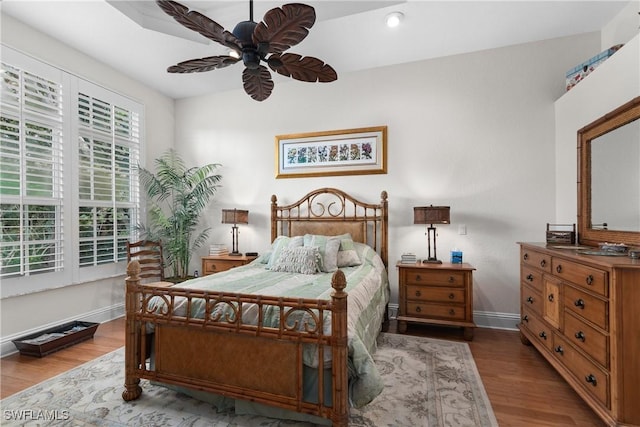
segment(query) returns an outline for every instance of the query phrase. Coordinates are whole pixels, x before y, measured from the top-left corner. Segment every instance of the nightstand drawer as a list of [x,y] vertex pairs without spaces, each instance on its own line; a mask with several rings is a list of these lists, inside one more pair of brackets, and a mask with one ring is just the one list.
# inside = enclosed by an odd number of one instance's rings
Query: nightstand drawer
[[421,301],[442,302],[465,303],[465,294],[464,289],[456,288],[432,288],[415,285],[408,285],[406,288],[406,296],[408,300]]
[[431,319],[457,320],[461,321],[465,320],[465,306],[448,305],[424,303],[419,303],[411,301],[407,301],[407,316],[424,317]]
[[460,287],[464,287],[465,283],[464,281],[465,273],[461,271],[443,271],[433,270],[429,271],[413,269],[406,272],[406,285],[422,285],[439,286]]
[[213,274],[219,272],[225,271],[238,265],[236,261],[227,261],[217,260],[215,261],[211,260],[207,260],[203,262],[204,268],[203,274],[206,275]]

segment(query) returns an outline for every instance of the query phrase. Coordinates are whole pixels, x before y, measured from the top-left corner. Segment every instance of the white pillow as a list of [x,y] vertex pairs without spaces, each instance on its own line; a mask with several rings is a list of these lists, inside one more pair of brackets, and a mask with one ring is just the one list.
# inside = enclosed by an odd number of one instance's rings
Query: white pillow
[[285,248],[290,248],[299,247],[303,246],[303,236],[288,237],[290,236],[278,236],[273,242],[271,246],[271,254],[267,263],[267,269],[271,269],[280,256],[281,251]]
[[320,253],[322,262],[321,265],[321,271],[326,272],[333,272],[338,269],[337,260],[337,256],[340,245],[340,239],[330,236],[306,234],[304,237],[304,247],[317,247]]
[[340,239],[340,245],[339,250],[337,256],[337,267],[344,267],[357,266],[362,264],[352,237],[349,233],[347,233],[336,237]]
[[314,274],[321,270],[319,266],[321,259],[320,253],[317,247],[296,247],[292,248],[283,248],[278,259],[271,268],[272,271],[286,272],[308,274]]

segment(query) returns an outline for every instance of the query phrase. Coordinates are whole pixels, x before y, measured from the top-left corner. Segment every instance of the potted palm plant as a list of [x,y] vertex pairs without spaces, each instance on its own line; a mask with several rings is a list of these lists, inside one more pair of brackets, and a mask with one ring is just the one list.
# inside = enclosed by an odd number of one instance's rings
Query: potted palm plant
[[175,150],[170,149],[155,160],[156,174],[138,165],[140,183],[146,194],[149,206],[148,219],[149,226],[140,225],[139,229],[148,240],[161,240],[167,265],[172,271],[174,281],[181,281],[187,279],[189,265],[193,252],[204,244],[209,235],[210,227],[197,233],[196,229],[203,211],[216,192],[222,177],[215,173],[220,164],[209,164],[198,167],[187,167],[183,160]]

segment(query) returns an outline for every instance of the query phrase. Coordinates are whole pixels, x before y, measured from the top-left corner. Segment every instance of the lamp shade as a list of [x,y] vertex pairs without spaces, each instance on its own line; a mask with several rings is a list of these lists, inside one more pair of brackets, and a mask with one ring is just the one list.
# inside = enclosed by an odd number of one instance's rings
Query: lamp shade
[[429,205],[431,206],[418,207],[414,207],[414,224],[450,224],[450,206],[437,206]]
[[222,209],[222,224],[248,224],[248,216],[249,212],[248,210],[228,209]]

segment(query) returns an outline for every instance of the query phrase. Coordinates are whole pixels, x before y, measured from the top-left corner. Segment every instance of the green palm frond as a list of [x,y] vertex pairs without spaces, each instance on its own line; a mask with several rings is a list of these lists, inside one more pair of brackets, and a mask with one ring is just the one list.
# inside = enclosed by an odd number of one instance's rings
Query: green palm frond
[[205,244],[210,229],[203,230],[194,237],[202,213],[210,201],[215,195],[222,177],[215,173],[220,164],[208,164],[203,166],[187,168],[184,161],[175,150],[170,149],[155,160],[156,174],[138,165],[140,184],[145,191],[150,205],[148,215],[149,227],[142,226],[138,228],[144,231],[147,237],[161,240],[166,258],[166,264],[172,268],[175,276],[186,277],[192,252]]

